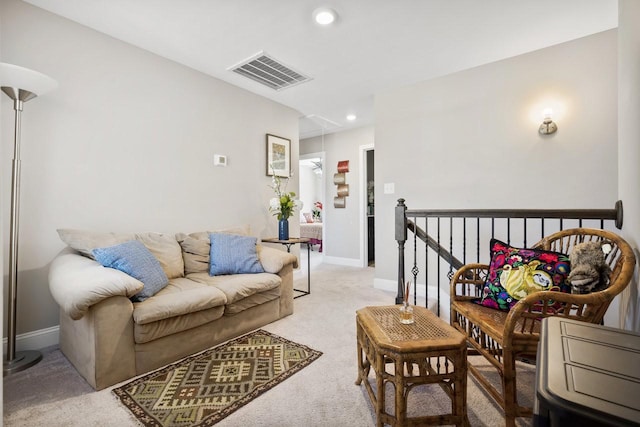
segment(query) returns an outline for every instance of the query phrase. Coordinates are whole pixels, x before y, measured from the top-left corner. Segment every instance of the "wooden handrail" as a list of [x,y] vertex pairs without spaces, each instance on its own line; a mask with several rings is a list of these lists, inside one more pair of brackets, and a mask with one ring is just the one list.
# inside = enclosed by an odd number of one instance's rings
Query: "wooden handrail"
[[[408,209],[405,204],[405,200],[401,198],[395,208],[395,238],[398,243],[398,286],[396,300],[397,305],[403,302],[404,295],[405,271],[404,250],[407,239],[407,230],[410,231],[443,259],[454,269],[460,268],[464,263],[454,256],[452,252],[444,248],[439,241],[433,238],[413,221],[418,218],[438,218],[438,225],[441,218],[447,218],[451,221],[455,218],[474,219],[484,218],[499,219],[524,219],[524,229],[526,234],[527,220],[541,220],[544,231],[544,221],[548,219],[560,219],[560,229],[563,228],[562,220],[578,220],[581,226],[583,220],[601,220],[601,228],[604,228],[604,221],[614,221],[616,228],[621,229],[623,222],[623,208],[622,201],[618,200],[613,209],[429,209]],[[417,268],[414,258],[414,270]]]
[[434,239],[412,221],[407,219],[407,229],[415,233],[419,239],[424,242],[442,258],[450,264],[456,269],[461,268],[464,263],[454,256]]
[[[621,229],[623,224],[623,208],[622,201],[618,199],[613,209],[458,209],[454,210],[446,209],[419,210],[413,209],[406,209],[405,212],[406,217],[431,217],[464,218],[513,218],[560,219],[611,220],[615,221],[616,228]],[[405,199],[398,199],[398,205],[404,205]]]

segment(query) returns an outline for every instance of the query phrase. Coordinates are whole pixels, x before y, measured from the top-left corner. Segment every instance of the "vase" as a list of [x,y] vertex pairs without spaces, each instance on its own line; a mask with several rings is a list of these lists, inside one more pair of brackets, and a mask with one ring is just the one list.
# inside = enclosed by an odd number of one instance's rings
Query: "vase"
[[278,239],[281,240],[288,240],[289,238],[289,224],[288,219],[280,219],[278,223]]
[[400,307],[400,322],[403,324],[414,324],[413,308],[406,300]]

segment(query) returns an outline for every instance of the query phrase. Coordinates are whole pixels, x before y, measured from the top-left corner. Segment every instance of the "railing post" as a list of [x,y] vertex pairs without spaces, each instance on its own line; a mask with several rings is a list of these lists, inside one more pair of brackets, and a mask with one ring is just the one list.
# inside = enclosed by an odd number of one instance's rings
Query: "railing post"
[[395,238],[398,243],[398,287],[396,299],[396,304],[402,304],[404,297],[404,284],[405,280],[404,257],[404,250],[405,242],[407,239],[406,207],[404,199],[400,198],[396,207],[395,208]]
[[623,223],[623,205],[621,200],[619,200],[615,203],[615,207],[616,215],[615,224],[616,228],[621,229],[622,229]]

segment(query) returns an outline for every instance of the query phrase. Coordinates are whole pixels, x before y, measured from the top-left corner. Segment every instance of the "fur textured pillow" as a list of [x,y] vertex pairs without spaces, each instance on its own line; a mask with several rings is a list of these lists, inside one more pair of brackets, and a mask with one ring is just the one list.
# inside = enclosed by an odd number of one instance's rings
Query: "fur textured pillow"
[[609,277],[611,273],[611,269],[607,263],[605,255],[609,253],[611,249],[611,243],[604,241],[590,241],[576,244],[569,256],[572,266],[572,270],[568,278],[572,288],[572,293],[579,294],[600,291],[606,289],[609,284]]

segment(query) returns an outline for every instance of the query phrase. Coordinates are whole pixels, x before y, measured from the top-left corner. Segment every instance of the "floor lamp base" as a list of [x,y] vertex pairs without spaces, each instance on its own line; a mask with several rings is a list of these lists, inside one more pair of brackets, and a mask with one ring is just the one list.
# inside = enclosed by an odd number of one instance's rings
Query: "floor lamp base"
[[12,361],[5,360],[3,366],[3,376],[5,376],[24,370],[38,363],[42,359],[42,355],[39,351],[33,350],[28,350],[26,351],[20,351],[16,352],[15,357]]

